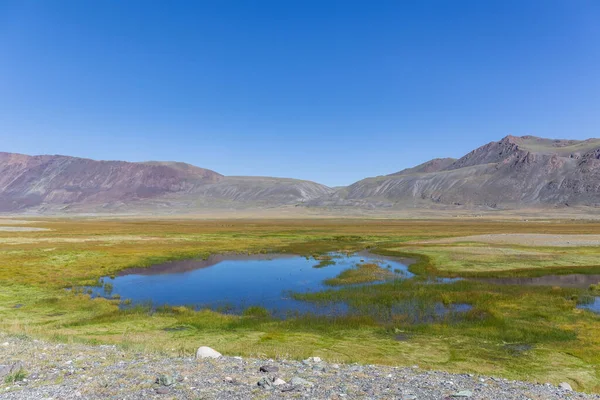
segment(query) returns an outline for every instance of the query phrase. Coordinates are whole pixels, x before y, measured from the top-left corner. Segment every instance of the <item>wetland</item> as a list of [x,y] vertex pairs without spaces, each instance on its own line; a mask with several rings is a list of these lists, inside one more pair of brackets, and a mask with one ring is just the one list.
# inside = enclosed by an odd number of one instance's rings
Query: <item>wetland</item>
[[463,373],[486,373],[513,379],[555,383],[567,381],[580,390],[599,391],[600,339],[595,333],[600,329],[600,317],[594,312],[598,294],[593,286],[600,271],[600,250],[594,246],[561,248],[537,242],[528,244],[468,242],[471,235],[543,234],[552,243],[553,234],[573,243],[572,234],[581,240],[600,231],[600,223],[584,221],[532,222],[480,220],[252,220],[132,219],[114,220],[57,218],[34,221],[43,231],[0,231],[0,331],[15,335],[64,342],[115,344],[129,349],[179,355],[193,354],[198,345],[207,345],[231,355],[296,358],[319,356],[332,362],[350,362],[404,365]]

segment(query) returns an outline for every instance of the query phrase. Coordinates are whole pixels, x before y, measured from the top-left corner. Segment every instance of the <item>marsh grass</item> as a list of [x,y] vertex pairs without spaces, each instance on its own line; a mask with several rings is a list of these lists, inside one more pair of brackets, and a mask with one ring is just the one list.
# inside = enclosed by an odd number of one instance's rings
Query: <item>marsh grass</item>
[[335,277],[325,280],[324,283],[329,286],[339,286],[375,282],[393,278],[395,274],[387,269],[380,266],[380,265],[373,263],[365,263],[363,262],[352,268],[343,271]]
[[333,260],[332,256],[326,255],[322,255],[324,256],[317,256],[316,259],[319,260],[319,263],[312,267],[315,268],[323,268],[329,266],[334,265],[337,263]]

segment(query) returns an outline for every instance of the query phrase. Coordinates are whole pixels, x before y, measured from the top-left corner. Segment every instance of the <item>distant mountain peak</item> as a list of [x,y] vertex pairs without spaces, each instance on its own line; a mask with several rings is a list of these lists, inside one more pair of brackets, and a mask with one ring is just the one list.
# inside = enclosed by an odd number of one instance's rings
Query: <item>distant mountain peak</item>
[[497,141],[488,143],[470,152],[457,160],[449,159],[435,159],[414,167],[386,176],[363,179],[337,192],[337,199],[328,199],[326,205],[357,205],[368,207],[470,207],[501,208],[578,205],[600,206],[600,139],[574,140],[548,139],[530,135],[520,137],[509,135]]

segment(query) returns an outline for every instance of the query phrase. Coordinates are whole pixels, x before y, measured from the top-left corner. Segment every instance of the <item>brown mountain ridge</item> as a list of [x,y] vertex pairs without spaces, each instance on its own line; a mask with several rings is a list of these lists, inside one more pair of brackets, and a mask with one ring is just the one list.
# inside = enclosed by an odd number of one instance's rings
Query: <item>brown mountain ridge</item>
[[293,204],[328,194],[332,190],[325,186],[312,182],[280,178],[240,177],[226,177],[216,172],[183,163],[171,162],[147,162],[101,161],[65,156],[31,156],[9,153],[0,153],[0,212],[16,212],[31,210],[42,212],[73,211],[114,211],[132,206],[150,210],[158,207],[169,212],[203,206],[218,207],[233,207]]
[[324,208],[362,208],[375,209],[428,207],[482,207],[491,209],[557,206],[600,206],[600,139],[576,140],[557,140],[526,136],[521,137],[507,136],[499,141],[486,144],[458,159],[440,158],[389,175],[363,179],[349,186],[334,189],[314,182],[287,178],[224,176],[214,171],[179,162],[148,162],[102,161],[55,155],[30,156],[11,153],[0,153],[0,212],[11,213],[148,211],[172,213],[208,209],[271,208],[291,205]]

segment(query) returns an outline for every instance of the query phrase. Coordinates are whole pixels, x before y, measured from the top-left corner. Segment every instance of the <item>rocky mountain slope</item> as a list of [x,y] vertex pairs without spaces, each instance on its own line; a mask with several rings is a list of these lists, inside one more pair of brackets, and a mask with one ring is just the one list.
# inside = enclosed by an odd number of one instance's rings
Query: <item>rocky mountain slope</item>
[[8,153],[0,153],[0,212],[21,212],[26,210],[45,211],[80,211],[119,210],[130,205],[153,208],[158,204],[164,207],[189,208],[200,206],[244,206],[253,205],[276,206],[298,203],[329,194],[333,191],[325,186],[312,182],[280,178],[240,177],[226,177],[216,172],[183,163],[167,162],[134,163],[119,161],[101,161],[63,156],[30,156]]
[[322,208],[360,209],[461,208],[493,209],[534,207],[600,206],[600,139],[576,140],[553,140],[528,136],[520,137],[508,136],[499,141],[487,144],[458,159],[441,158],[385,176],[364,179],[349,186],[332,189],[318,183],[287,178],[224,176],[216,172],[183,163],[169,162],[155,162],[135,163],[119,161],[100,161],[64,156],[30,156],[0,152],[0,212],[183,212],[214,209],[267,208],[295,205]]
[[600,205],[600,139],[590,139],[585,141],[544,139],[531,136],[518,137],[508,136],[497,142],[492,142],[473,151],[458,160],[448,159],[437,159],[392,175],[364,179],[332,194],[309,202],[308,205],[329,206],[398,207],[426,207],[434,205],[497,208],[582,205],[591,206]]

